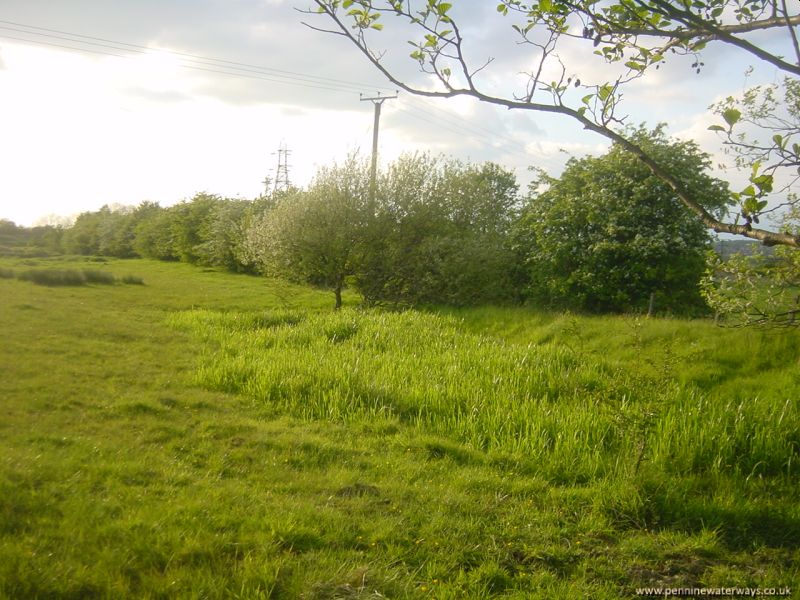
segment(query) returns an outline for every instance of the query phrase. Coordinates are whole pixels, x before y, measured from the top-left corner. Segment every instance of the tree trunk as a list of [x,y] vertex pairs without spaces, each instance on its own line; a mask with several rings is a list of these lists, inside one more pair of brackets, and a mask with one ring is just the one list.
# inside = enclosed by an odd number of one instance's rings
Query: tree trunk
[[335,295],[335,310],[341,309],[342,305],[342,285],[340,284],[335,287],[334,291]]
[[648,308],[647,317],[652,317],[654,311],[655,303],[655,292],[651,292]]

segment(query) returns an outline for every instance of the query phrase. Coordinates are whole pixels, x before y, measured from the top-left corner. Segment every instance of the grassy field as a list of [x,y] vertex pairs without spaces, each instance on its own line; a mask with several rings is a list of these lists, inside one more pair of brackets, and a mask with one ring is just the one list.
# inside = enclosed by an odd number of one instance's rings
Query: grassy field
[[[332,295],[259,278],[143,260],[1,259],[0,264],[0,399],[0,598],[634,598],[637,587],[800,587],[800,406],[800,337],[797,332],[721,330],[701,321],[574,316],[508,308],[399,312],[360,310],[354,296],[335,314]],[[16,276],[46,269],[111,273],[115,282],[43,286]]]

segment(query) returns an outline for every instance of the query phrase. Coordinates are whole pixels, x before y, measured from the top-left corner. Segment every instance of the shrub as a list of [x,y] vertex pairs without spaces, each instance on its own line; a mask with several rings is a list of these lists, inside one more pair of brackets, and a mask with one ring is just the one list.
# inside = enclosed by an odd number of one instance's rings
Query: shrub
[[15,277],[15,273],[12,269],[4,268],[0,268],[0,278],[10,279]]

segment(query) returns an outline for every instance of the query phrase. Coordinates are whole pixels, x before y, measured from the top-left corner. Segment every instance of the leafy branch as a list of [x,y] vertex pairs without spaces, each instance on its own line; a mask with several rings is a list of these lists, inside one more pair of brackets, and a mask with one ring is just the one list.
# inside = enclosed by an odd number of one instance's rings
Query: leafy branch
[[[497,13],[518,19],[511,25],[523,45],[535,48],[537,55],[523,92],[503,96],[491,92],[480,76],[493,60],[490,56],[477,67],[471,66],[465,51],[465,40],[453,16],[453,3],[434,0],[314,0],[316,12],[326,16],[334,25],[330,32],[346,38],[389,80],[405,91],[425,97],[445,98],[468,96],[497,106],[563,115],[580,123],[585,129],[598,133],[637,156],[708,227],[717,232],[744,236],[767,244],[800,247],[800,237],[786,232],[776,232],[752,226],[765,209],[761,195],[772,191],[771,173],[763,173],[759,164],[753,174],[754,205],[744,190],[732,199],[740,202],[745,223],[723,221],[704,207],[702,198],[694,197],[683,181],[624,134],[624,116],[619,113],[625,85],[660,67],[667,52],[694,55],[693,68],[699,72],[704,64],[699,55],[708,42],[717,41],[732,45],[791,74],[800,74],[800,67],[755,45],[746,35],[758,31],[786,28],[794,35],[794,27],[800,23],[800,15],[789,14],[785,6],[768,0],[621,0],[603,4],[592,0],[541,0],[525,3],[520,0],[503,0],[497,4]],[[375,51],[368,33],[381,30],[378,20],[387,13],[399,18],[422,36],[412,44],[411,58],[417,62],[422,72],[433,75],[439,86],[427,87],[403,81],[385,61],[385,53]],[[583,78],[568,71],[557,51],[563,38],[587,40],[607,63],[620,63],[626,71],[613,80],[586,84]],[[646,44],[639,39],[654,37],[662,43]]]

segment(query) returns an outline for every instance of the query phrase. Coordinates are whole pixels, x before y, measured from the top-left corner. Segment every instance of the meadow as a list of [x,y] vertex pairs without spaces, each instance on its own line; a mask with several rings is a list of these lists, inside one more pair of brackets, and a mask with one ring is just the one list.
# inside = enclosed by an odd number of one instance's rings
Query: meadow
[[[357,296],[345,294],[345,309],[333,312],[333,294],[273,280],[161,261],[67,258],[0,259],[0,367],[0,598],[635,598],[637,588],[686,587],[800,588],[800,472],[800,334],[792,330],[719,329],[708,321],[626,316],[585,316],[507,307],[391,311],[361,308]],[[40,285],[17,274],[44,271],[85,273],[79,285]],[[86,271],[108,273],[103,282],[86,280]]]

